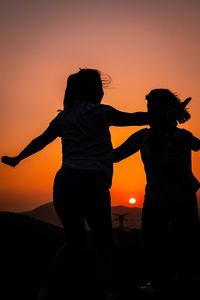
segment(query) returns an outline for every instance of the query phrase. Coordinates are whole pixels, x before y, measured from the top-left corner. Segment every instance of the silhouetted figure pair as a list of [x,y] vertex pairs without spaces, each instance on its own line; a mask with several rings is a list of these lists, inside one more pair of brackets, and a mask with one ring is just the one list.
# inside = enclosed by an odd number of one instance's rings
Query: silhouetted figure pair
[[[198,181],[193,175],[191,167],[191,150],[196,151],[200,150],[200,140],[192,135],[188,130],[177,128],[177,124],[186,122],[190,117],[190,115],[185,108],[191,98],[186,99],[182,104],[179,99],[167,89],[154,89],[146,96],[148,113],[151,120],[149,129],[145,128],[133,134],[120,146],[114,150],[114,162],[118,162],[124,159],[140,150],[142,160],[145,170],[147,182],[145,192],[145,197],[142,216],[142,227],[144,243],[144,253],[145,261],[153,287],[158,295],[158,299],[168,299],[169,295],[169,281],[176,278],[183,283],[182,287],[186,296],[186,290],[193,278],[193,272],[195,247],[196,231],[198,219],[198,211],[196,193],[200,185]],[[169,260],[169,251],[171,251],[174,258],[173,264],[168,268]],[[169,249],[169,232],[171,232],[171,248]],[[192,292],[188,289],[188,296]]]
[[[83,69],[68,77],[64,100],[64,109],[50,123],[47,129],[30,143],[20,154],[14,157],[2,156],[2,162],[14,167],[22,160],[41,150],[59,136],[62,140],[62,148],[63,160],[61,169],[57,173],[54,181],[53,200],[56,211],[61,220],[64,227],[66,238],[66,243],[58,252],[52,265],[46,287],[39,295],[39,299],[64,299],[72,293],[74,298],[83,297],[94,299],[104,299],[103,291],[109,288],[109,281],[112,252],[112,228],[111,217],[110,188],[112,183],[113,165],[113,149],[109,130],[110,126],[150,125],[151,129],[144,129],[131,136],[124,144],[114,151],[114,161],[122,160],[140,149],[147,176],[147,184],[142,223],[146,256],[149,260],[154,286],[160,287],[163,282],[160,278],[165,276],[159,260],[162,259],[162,252],[158,253],[158,249],[162,249],[162,245],[169,222],[180,237],[181,243],[185,237],[188,242],[188,248],[183,247],[181,251],[186,262],[184,274],[190,273],[191,243],[191,234],[197,218],[197,207],[195,193],[198,183],[192,174],[190,156],[191,150],[199,150],[199,140],[187,131],[176,128],[177,121],[184,122],[190,117],[185,108],[189,100],[179,104],[178,99],[167,90],[154,90],[147,96],[148,104],[148,112],[128,113],[119,111],[108,105],[101,104],[104,93],[103,89],[108,82],[102,79],[99,71],[92,69]],[[85,232],[84,220],[86,220],[92,232],[97,250],[95,287],[85,277],[85,268],[80,254]]]
[[[100,71],[92,69],[80,69],[80,71],[68,77],[64,100],[64,109],[51,121],[49,126],[41,135],[36,138],[18,155],[14,157],[2,156],[2,162],[14,167],[22,160],[41,150],[60,136],[62,140],[62,148],[63,160],[61,169],[56,174],[53,191],[53,200],[56,211],[64,227],[66,238],[66,243],[58,252],[53,263],[46,287],[39,295],[40,299],[61,299],[72,292],[75,300],[78,296],[96,299],[103,299],[103,291],[109,288],[109,282],[112,248],[112,229],[111,216],[110,189],[112,181],[113,167],[113,149],[109,130],[109,126],[121,126],[144,125],[149,123],[148,114],[144,112],[132,113],[121,112],[108,105],[101,104],[104,93],[103,88],[108,82],[105,77],[102,81]],[[95,287],[92,295],[88,295],[92,289],[91,283],[85,280],[85,272],[80,257],[80,251],[85,231],[84,218],[87,222],[93,235],[97,251],[97,262]]]

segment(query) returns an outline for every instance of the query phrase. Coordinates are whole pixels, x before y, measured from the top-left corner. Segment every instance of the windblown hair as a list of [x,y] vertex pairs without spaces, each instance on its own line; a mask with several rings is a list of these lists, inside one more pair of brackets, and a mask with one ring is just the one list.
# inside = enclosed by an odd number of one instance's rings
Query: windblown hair
[[100,71],[95,69],[80,69],[78,73],[72,74],[68,77],[67,84],[64,97],[64,109],[68,109],[73,106],[76,101],[82,102],[84,101],[92,103],[100,103],[102,99],[104,94],[103,87],[107,87],[111,81],[111,78],[107,75],[102,75]]
[[177,107],[177,115],[174,120],[180,123],[183,123],[189,120],[191,117],[189,113],[186,108],[181,108],[180,105],[182,103],[180,99],[168,89],[154,89],[150,91],[150,93],[146,96],[146,100],[152,104],[154,104],[156,109],[158,109],[162,111],[168,111],[172,109],[176,109]]

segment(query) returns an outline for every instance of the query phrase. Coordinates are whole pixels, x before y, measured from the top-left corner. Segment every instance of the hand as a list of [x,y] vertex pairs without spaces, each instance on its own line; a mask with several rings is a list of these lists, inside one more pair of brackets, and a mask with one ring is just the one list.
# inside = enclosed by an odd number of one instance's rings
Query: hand
[[15,157],[3,156],[1,159],[2,163],[6,164],[12,167],[14,167],[21,161],[17,158],[19,157]]
[[193,98],[190,97],[188,98],[187,98],[182,102],[179,104],[180,109],[185,109],[185,108],[191,100]]
[[173,119],[173,118],[178,116],[185,108],[191,100],[192,98],[191,97],[187,98],[182,102],[177,104],[179,105],[175,108],[171,109],[167,111],[166,115],[168,119]]

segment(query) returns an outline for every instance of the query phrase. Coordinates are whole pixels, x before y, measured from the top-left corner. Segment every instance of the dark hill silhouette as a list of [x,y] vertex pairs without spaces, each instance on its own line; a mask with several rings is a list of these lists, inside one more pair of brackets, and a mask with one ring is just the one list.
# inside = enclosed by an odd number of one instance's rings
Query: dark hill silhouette
[[[1,282],[0,299],[8,299],[35,300],[36,295],[40,287],[44,285],[52,260],[57,250],[64,241],[64,233],[62,228],[43,222],[32,217],[15,213],[5,212],[0,212],[1,244],[0,250],[1,252]],[[143,264],[142,249],[142,236],[140,230],[132,230],[123,232],[113,228],[113,236],[114,244],[113,257],[112,290],[119,292],[121,296],[120,300],[125,300],[132,299],[139,300],[146,299],[153,300],[153,294],[143,294],[137,289],[138,285],[146,281],[145,268]],[[85,246],[82,253],[86,263],[85,274],[88,281],[92,284],[94,276],[95,249],[94,249],[91,237],[91,233],[87,231]],[[195,266],[197,276],[200,276],[200,260],[198,256]],[[197,245],[197,253],[199,253],[200,247],[200,225],[199,228],[199,239]],[[198,294],[197,299],[199,299],[199,280],[195,290]]]
[[0,250],[1,254],[1,281],[0,299],[35,299],[36,294],[44,279],[47,275],[47,271],[49,268],[51,260],[58,248],[62,245],[64,237],[63,230],[60,228],[43,222],[27,216],[14,213],[4,212],[0,212],[1,244]]
[[[113,228],[118,228],[119,224],[116,214],[118,215],[121,214],[127,214],[125,213],[129,214],[125,216],[124,225],[128,230],[135,229],[140,229],[141,227],[141,219],[142,209],[140,208],[135,207],[131,208],[132,207],[118,206],[112,206],[112,214]],[[21,214],[33,217],[37,219],[57,226],[62,227],[62,225],[56,213],[52,202],[49,202],[29,211],[23,212]]]
[[21,214],[29,216],[45,222],[51,224],[55,225],[56,226],[62,227],[62,225],[57,215],[52,202],[48,202],[50,203],[47,203],[35,208],[35,209],[29,211],[23,212]]
[[[64,241],[64,232],[62,228],[43,222],[32,217],[20,214],[8,212],[0,212],[0,226],[2,232],[1,237],[1,259],[2,257],[1,271],[2,285],[0,299],[8,299],[35,300],[36,295],[40,287],[44,285],[53,257]],[[141,234],[139,230],[133,230],[128,232],[120,233],[119,230],[113,229],[113,236],[116,247],[114,251],[114,265],[112,278],[114,290],[123,289],[131,279],[132,292],[134,288],[133,282],[136,282],[136,277],[141,277]],[[95,276],[93,273],[95,264],[95,257],[96,253],[93,244],[90,232],[87,232],[85,246],[83,250],[83,254],[87,268],[85,270],[86,276],[91,282]],[[129,271],[134,268],[134,272],[130,278]],[[132,254],[137,260],[132,259]],[[126,270],[127,266],[130,270]],[[120,246],[123,242],[123,247]]]

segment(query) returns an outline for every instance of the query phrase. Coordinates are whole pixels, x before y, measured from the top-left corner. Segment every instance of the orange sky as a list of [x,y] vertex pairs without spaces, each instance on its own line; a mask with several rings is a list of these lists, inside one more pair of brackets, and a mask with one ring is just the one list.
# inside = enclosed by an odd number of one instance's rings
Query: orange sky
[[[168,88],[173,92],[177,92],[181,99],[191,96],[193,99],[190,105],[190,111],[193,117],[184,127],[199,137],[200,89],[199,85],[200,71],[200,62],[199,58],[200,48],[200,21],[199,17],[200,9],[200,2],[196,0],[178,0],[174,1],[150,0],[142,0],[138,1],[130,0],[113,0],[109,1],[81,0],[68,1],[60,0],[37,0],[33,1],[17,0],[1,1],[0,17],[1,23],[0,29],[1,33],[1,111],[1,155],[15,155],[32,139],[43,132],[62,105],[66,81],[70,73],[77,72],[79,67],[87,67],[96,68],[110,75],[113,80],[111,88],[106,90],[103,103],[109,104],[119,109],[132,112],[146,110],[144,96],[153,88]],[[20,211],[30,209],[52,200],[52,188],[54,176],[61,164],[61,150],[60,141],[56,140],[41,152],[25,160],[14,169],[0,163],[0,210]],[[136,206],[142,206],[145,186],[145,176],[139,153],[114,166],[113,186],[111,190],[112,200],[112,205],[128,205],[128,199],[134,196],[137,200]],[[133,127],[127,128],[111,128],[113,147],[117,146],[139,128]],[[193,172],[200,180],[200,153],[193,153]]]

